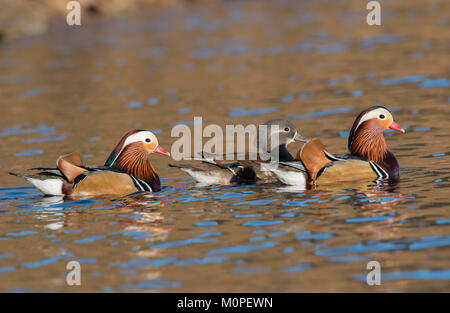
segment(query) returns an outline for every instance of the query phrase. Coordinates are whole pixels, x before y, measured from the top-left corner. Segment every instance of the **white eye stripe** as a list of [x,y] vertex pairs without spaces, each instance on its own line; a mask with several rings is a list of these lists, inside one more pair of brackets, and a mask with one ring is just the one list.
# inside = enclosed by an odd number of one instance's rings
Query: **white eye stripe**
[[140,142],[144,142],[147,140],[145,139],[150,139],[154,137],[153,133],[152,133],[148,131],[142,131],[131,135],[126,139],[122,148],[122,149],[126,147],[128,145],[132,143],[142,141]]
[[125,141],[121,149],[112,163],[114,163],[121,154],[124,149],[130,144],[137,142],[145,142],[146,139],[153,138],[154,140],[151,140],[151,142],[155,140],[156,141],[156,137],[152,132],[148,131],[140,131],[129,136]]
[[387,110],[382,108],[378,108],[367,113],[361,118],[355,130],[359,128],[360,125],[364,122],[373,118],[379,118],[380,115],[384,115],[386,117],[384,118],[385,120],[390,114]]

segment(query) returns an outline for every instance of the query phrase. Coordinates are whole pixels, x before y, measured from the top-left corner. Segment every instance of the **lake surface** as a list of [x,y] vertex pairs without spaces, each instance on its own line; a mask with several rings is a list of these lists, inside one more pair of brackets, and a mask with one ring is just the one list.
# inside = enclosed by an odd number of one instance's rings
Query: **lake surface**
[[[0,44],[0,156],[0,291],[84,292],[146,291],[151,292],[308,292],[312,291],[373,292],[450,291],[449,136],[450,76],[449,1],[383,1],[381,26],[367,26],[365,4],[358,1],[225,1],[212,4],[159,7],[115,18],[83,17],[81,27],[70,27],[57,20],[48,34]],[[181,122],[192,126],[193,116],[202,116],[204,124],[259,124],[276,117],[292,119],[304,137],[320,137],[331,153],[346,153],[347,133],[360,110],[378,104],[391,108],[398,124],[406,129],[406,134],[387,132],[385,136],[401,165],[401,181],[394,186],[363,182],[299,191],[279,185],[199,187],[185,174],[167,166],[174,161],[162,156],[150,156],[164,187],[160,193],[111,198],[66,199],[45,197],[9,172],[22,172],[34,166],[53,167],[58,156],[79,149],[89,165],[101,165],[125,132],[136,128],[153,130],[167,151],[176,139],[170,136],[172,127]],[[74,259],[81,263],[81,286],[66,285],[66,264]],[[381,264],[381,286],[366,285],[367,263],[374,260]],[[294,154],[300,144],[293,143],[289,148]]]

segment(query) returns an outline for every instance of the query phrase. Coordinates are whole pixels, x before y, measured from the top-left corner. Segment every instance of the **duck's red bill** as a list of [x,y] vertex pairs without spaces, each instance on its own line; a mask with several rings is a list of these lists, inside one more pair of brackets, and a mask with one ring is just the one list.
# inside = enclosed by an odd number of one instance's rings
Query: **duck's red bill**
[[170,156],[170,153],[165,150],[159,145],[155,148],[154,152],[157,153],[165,155]]
[[399,131],[403,133],[406,131],[398,125],[394,120],[391,125],[388,127],[391,129]]

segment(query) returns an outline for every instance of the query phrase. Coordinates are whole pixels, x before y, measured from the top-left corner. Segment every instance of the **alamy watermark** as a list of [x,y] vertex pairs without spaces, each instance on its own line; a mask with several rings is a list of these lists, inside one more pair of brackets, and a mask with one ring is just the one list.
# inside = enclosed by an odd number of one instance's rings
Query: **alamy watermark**
[[376,25],[378,26],[381,25],[381,7],[379,2],[377,1],[371,1],[367,3],[366,8],[368,10],[372,10],[367,14],[366,19],[367,24],[371,26]]
[[66,281],[67,285],[72,286],[80,286],[81,284],[81,266],[79,262],[77,261],[71,261],[67,263],[66,268],[69,271],[66,276]]
[[366,266],[366,269],[371,271],[367,274],[366,279],[366,281],[369,286],[380,285],[381,285],[381,266],[379,262],[377,261],[369,261]]
[[[69,26],[75,26],[73,25],[81,26],[81,6],[79,1],[69,1],[66,5],[66,9],[71,11],[66,15],[66,21]],[[366,10],[372,10],[367,14],[366,19],[367,24],[371,26],[376,25],[381,25],[381,6],[379,1],[369,1],[366,6]]]
[[[279,153],[280,135],[289,131],[281,128],[277,125],[260,125],[258,126],[251,124],[245,126],[240,124],[234,125],[226,125],[224,130],[219,125],[213,124],[206,125],[203,129],[202,117],[195,116],[193,123],[193,133],[190,127],[184,124],[175,125],[171,131],[171,137],[179,138],[172,144],[171,151],[171,155],[174,160],[190,159],[192,156],[192,147],[195,154],[200,154],[204,158],[212,157],[216,160],[248,160],[279,161]],[[204,145],[203,138],[208,138]]]
[[79,2],[80,1],[69,1],[66,6],[66,9],[71,11],[67,14],[66,19],[66,21],[69,26],[71,26],[75,25],[80,26],[81,24],[81,6]]

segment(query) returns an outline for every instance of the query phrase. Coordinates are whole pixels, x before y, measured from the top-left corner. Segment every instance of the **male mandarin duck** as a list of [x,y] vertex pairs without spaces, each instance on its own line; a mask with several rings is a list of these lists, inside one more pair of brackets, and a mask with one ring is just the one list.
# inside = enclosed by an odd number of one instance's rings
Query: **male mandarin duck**
[[[169,164],[169,166],[179,168],[190,175],[198,183],[207,185],[214,184],[226,185],[234,183],[277,182],[276,177],[269,171],[262,171],[259,165],[268,162],[261,159],[259,154],[241,153],[236,153],[233,155],[223,155],[219,158],[215,155],[202,152],[199,158],[194,158],[197,164]],[[294,141],[301,141],[306,142],[306,140],[298,134],[298,130],[292,122],[283,119],[270,120],[263,124],[267,126],[267,132],[266,136],[267,140],[266,144],[262,145],[262,149],[270,153],[270,149],[266,149],[271,146],[271,137],[278,135],[278,146],[274,148],[278,150],[278,156],[280,161],[293,161],[294,157],[287,151],[287,146]],[[278,126],[278,134],[274,134],[270,133],[271,126]],[[260,134],[258,133],[257,141]]]
[[148,158],[151,153],[158,153],[169,156],[171,155],[160,146],[156,137],[152,132],[143,130],[135,130],[127,133],[119,142],[111,153],[104,166],[87,167],[83,166],[83,162],[78,152],[59,157],[57,161],[57,168],[33,168],[40,171],[34,175],[9,173],[25,179],[46,195],[100,195],[104,194],[117,195],[125,195],[140,191],[151,191],[156,192],[161,190],[159,177]]
[[341,156],[335,156],[326,151],[319,139],[315,138],[309,141],[299,150],[296,158],[300,161],[286,162],[281,162],[277,168],[270,168],[280,181],[289,185],[305,186],[309,183],[327,184],[342,181],[351,181],[365,179],[377,180],[382,179],[387,179],[395,181],[399,179],[399,164],[392,151],[388,148],[383,133],[386,129],[390,129],[405,132],[394,120],[390,111],[383,106],[374,106],[363,111],[358,115],[349,133],[348,143],[349,155]]

